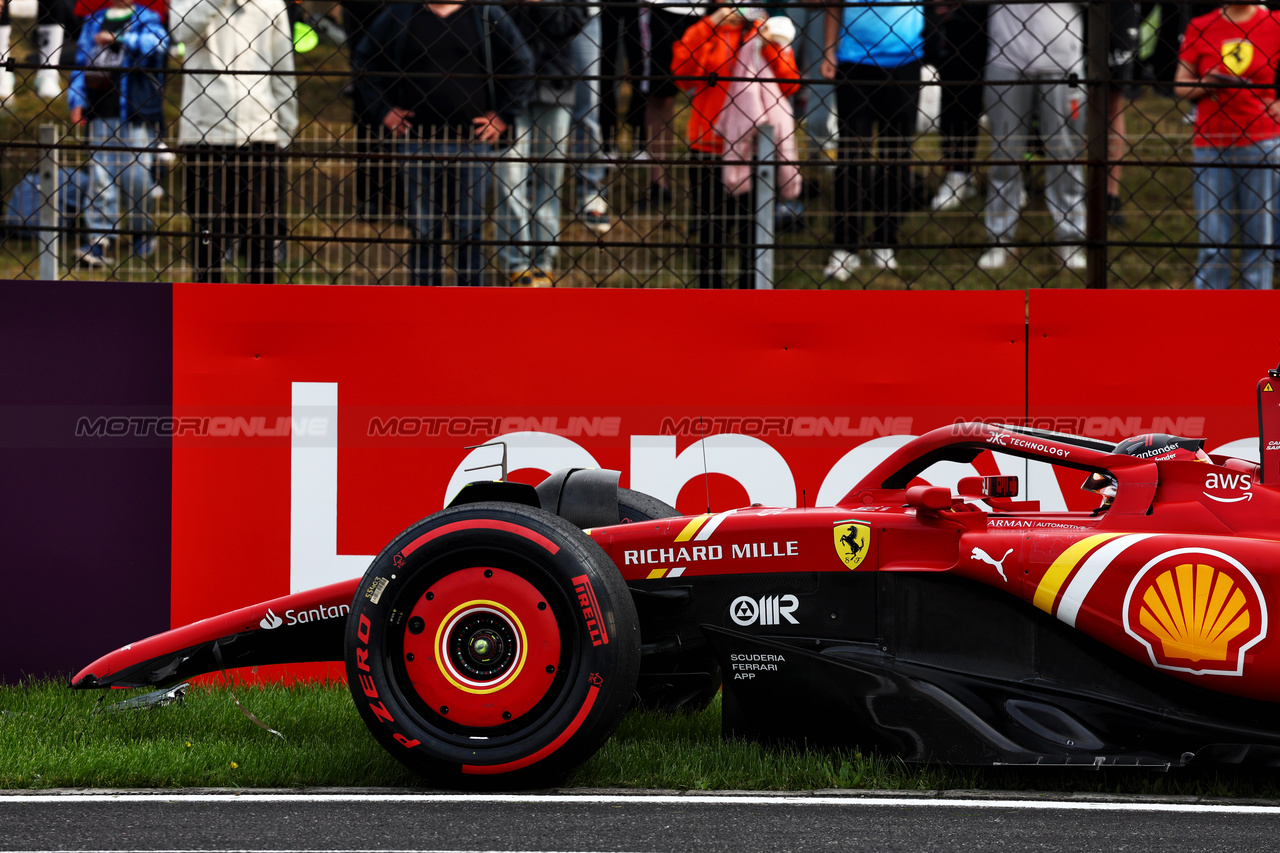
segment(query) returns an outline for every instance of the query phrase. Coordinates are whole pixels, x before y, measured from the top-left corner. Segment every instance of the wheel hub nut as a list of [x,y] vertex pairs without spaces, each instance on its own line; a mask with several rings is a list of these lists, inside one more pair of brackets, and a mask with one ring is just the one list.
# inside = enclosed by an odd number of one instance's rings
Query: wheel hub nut
[[489,663],[502,656],[503,644],[501,639],[496,633],[489,631],[480,631],[473,636],[469,644],[470,654],[474,659],[483,664]]

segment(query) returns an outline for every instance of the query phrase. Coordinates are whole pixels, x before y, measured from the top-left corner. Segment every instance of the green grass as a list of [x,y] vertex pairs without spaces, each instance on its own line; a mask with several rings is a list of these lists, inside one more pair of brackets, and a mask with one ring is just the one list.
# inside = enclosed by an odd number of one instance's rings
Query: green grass
[[257,717],[286,736],[283,741],[251,723],[237,708],[226,689],[193,686],[183,705],[141,710],[103,711],[106,705],[134,695],[136,691],[72,691],[63,684],[43,681],[0,689],[0,788],[91,787],[287,787],[309,785],[412,785],[415,778],[372,740],[356,713],[345,685],[241,687],[235,693]]
[[[0,687],[0,789],[188,787],[274,788],[326,786],[429,787],[429,783],[404,769],[373,741],[358,717],[344,684],[238,687],[235,694],[260,720],[285,734],[283,741],[251,723],[236,706],[230,692],[221,686],[194,686],[181,706],[111,712],[105,708],[132,692],[75,692],[61,683],[35,681]],[[1235,772],[1175,771],[1009,770],[915,765],[854,750],[805,749],[722,739],[719,700],[706,710],[693,715],[631,712],[605,747],[566,779],[565,787],[688,790],[804,790],[847,789],[939,791],[960,789],[1139,794],[1173,796],[1280,797],[1275,778]]]

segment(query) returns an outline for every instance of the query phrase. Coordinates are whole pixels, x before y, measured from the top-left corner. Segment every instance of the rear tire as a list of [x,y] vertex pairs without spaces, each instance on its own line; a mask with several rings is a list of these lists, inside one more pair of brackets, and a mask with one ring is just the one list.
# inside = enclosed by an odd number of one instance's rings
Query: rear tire
[[645,493],[628,489],[618,488],[618,503],[620,523],[628,523],[677,517],[681,514],[673,507]]
[[470,503],[434,514],[404,531],[377,556],[357,589],[347,627],[345,667],[359,713],[375,738],[403,764],[439,784],[464,787],[531,787],[552,783],[595,752],[612,733],[632,698],[639,664],[639,629],[633,601],[615,565],[580,529],[545,511],[516,503]]

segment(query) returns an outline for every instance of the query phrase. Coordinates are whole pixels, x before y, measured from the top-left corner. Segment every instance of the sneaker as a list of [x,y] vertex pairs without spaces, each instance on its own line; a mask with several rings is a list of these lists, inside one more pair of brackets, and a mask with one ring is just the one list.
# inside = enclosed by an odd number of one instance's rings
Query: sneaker
[[832,278],[840,282],[846,282],[852,277],[853,271],[861,267],[861,262],[857,254],[845,250],[837,249],[832,252],[828,263],[823,271],[823,277]]
[[15,77],[13,72],[5,70],[0,72],[0,103],[6,101],[14,95]]
[[989,249],[978,259],[978,268],[985,270],[994,270],[1003,268],[1009,265],[1012,260],[1012,253],[1006,248],[997,246]]
[[36,72],[35,87],[37,96],[44,100],[54,100],[62,95],[62,84],[59,72],[54,69],[43,68]]
[[929,205],[932,211],[945,211],[957,208],[965,201],[976,196],[976,181],[974,175],[964,172],[950,171],[946,175],[936,194]]
[[896,271],[898,268],[895,251],[889,248],[878,248],[872,250],[872,265],[878,269],[882,269],[892,271]]
[[607,202],[601,196],[596,196],[585,206],[580,216],[581,221],[592,231],[600,235],[608,233],[613,224],[608,208]]
[[546,272],[536,269],[527,270],[527,271],[512,273],[510,278],[512,287],[550,288],[554,286],[551,278]]
[[136,258],[143,259],[151,258],[155,254],[156,248],[156,242],[154,238],[148,237],[140,237],[133,240],[133,253]]
[[79,248],[79,255],[78,262],[80,266],[91,268],[101,268],[114,264],[114,260],[108,256],[105,245],[101,242]]
[[1074,271],[1084,271],[1087,266],[1087,261],[1085,252],[1082,246],[1059,246],[1057,249],[1057,254],[1061,262],[1066,269]]

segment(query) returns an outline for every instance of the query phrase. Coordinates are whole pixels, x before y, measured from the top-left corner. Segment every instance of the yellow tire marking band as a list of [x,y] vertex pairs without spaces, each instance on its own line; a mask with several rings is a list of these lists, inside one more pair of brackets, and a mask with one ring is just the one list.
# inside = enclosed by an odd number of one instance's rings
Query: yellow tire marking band
[[709,515],[701,515],[690,520],[674,541],[679,542],[689,541],[698,530],[711,516]]
[[1068,547],[1052,564],[1038,585],[1033,601],[1034,606],[1052,615],[1054,602],[1067,579],[1085,554],[1096,546],[1123,534],[1117,533],[1091,535]]

